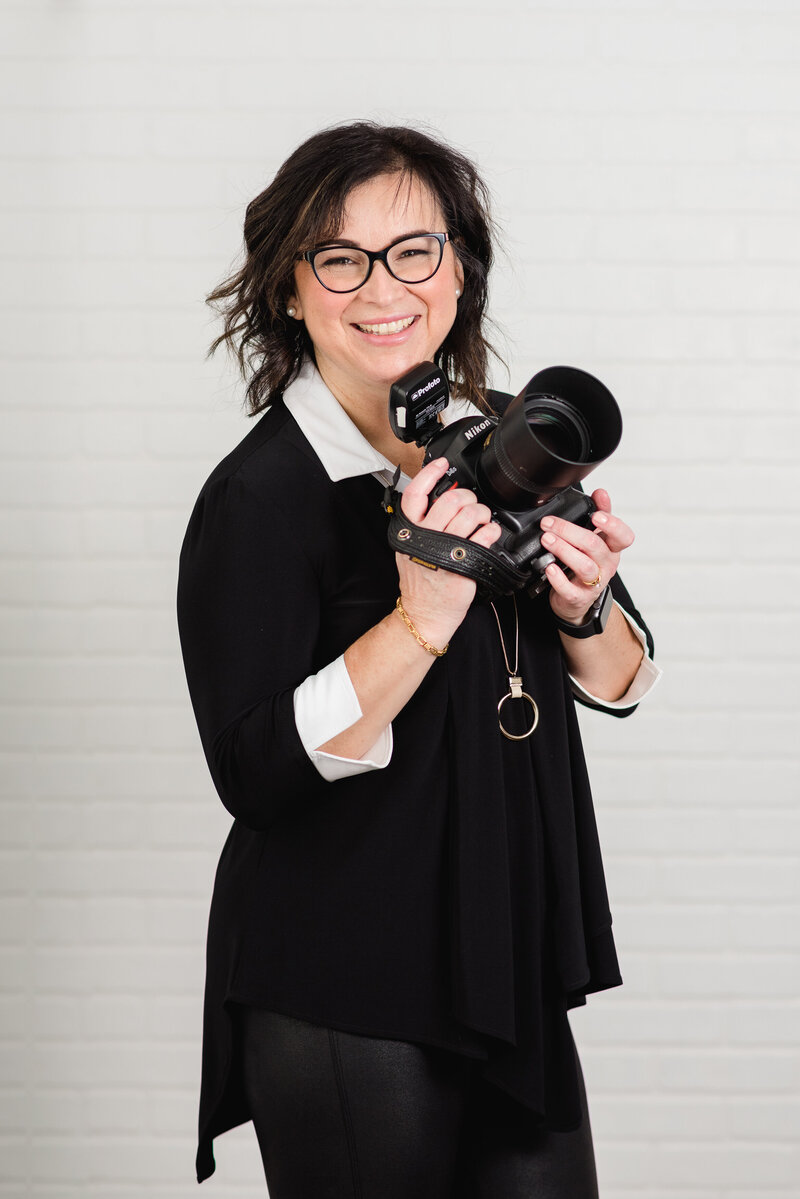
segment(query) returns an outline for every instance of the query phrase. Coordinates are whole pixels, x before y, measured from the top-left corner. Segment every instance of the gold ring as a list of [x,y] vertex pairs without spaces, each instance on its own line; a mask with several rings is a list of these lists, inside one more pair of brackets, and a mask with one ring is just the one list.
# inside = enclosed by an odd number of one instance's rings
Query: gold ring
[[593,580],[589,581],[582,580],[583,584],[588,587],[594,587],[599,586],[601,579],[601,572],[598,572],[597,576]]

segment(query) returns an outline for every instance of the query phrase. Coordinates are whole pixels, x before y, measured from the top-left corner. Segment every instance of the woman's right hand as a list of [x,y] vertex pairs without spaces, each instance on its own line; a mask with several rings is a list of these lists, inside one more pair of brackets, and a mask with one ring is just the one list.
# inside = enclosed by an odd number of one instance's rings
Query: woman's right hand
[[[419,565],[406,555],[397,553],[396,557],[403,606],[411,621],[422,635],[433,644],[441,646],[447,643],[464,618],[475,594],[476,583],[466,577],[441,568],[435,570]],[[426,464],[404,489],[401,504],[402,512],[418,526],[467,539],[488,548],[500,537],[501,527],[492,521],[490,508],[479,502],[474,492],[465,488],[455,487],[439,496],[428,510],[429,494],[445,473],[449,464],[443,457]]]
[[[393,609],[376,625],[372,626],[345,651],[344,661],[361,709],[361,717],[344,731],[318,747],[322,752],[354,760],[362,758],[381,736],[415,692],[437,659],[409,631]],[[474,581],[445,569],[432,570],[412,561],[407,555],[396,555],[403,609],[419,635],[432,646],[442,650],[463,620],[476,592]],[[438,459],[424,467],[410,482],[402,495],[401,508],[407,518],[423,528],[451,533],[489,548],[498,538],[501,528],[491,522],[491,511],[468,489],[456,488],[438,497],[428,512],[429,493],[444,474],[448,464],[445,459]]]

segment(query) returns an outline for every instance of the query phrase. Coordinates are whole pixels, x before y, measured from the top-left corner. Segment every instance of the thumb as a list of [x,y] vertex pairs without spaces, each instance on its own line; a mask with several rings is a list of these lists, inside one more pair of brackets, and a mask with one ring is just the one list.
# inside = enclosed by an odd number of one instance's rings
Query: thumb
[[595,505],[597,510],[610,513],[612,509],[610,497],[607,491],[603,489],[597,489],[592,493],[591,498]]
[[405,488],[401,501],[402,512],[414,523],[419,523],[428,511],[429,493],[443,476],[449,465],[447,458],[439,458],[424,466]]

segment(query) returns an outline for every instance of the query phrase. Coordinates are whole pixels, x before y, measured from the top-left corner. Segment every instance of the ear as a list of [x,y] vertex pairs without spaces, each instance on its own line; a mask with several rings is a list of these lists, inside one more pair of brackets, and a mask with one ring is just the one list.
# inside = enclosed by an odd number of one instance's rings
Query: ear
[[454,268],[458,287],[463,294],[464,287],[464,272],[463,267],[457,253],[454,252]]
[[290,315],[292,320],[302,321],[303,317],[302,312],[302,307],[296,294],[292,293],[286,299],[285,307],[287,314],[290,308],[295,310]]

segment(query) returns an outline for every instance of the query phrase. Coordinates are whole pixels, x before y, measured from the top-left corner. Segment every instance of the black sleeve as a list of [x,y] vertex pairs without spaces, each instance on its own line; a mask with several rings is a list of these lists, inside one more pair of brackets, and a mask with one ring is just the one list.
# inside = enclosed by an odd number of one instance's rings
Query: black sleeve
[[[615,601],[639,626],[645,634],[650,658],[654,656],[654,644],[652,635],[619,576],[615,574],[610,583],[610,588]],[[612,708],[607,707],[601,703],[592,702],[582,697],[578,693],[574,693],[575,700],[585,706],[601,711],[618,718],[626,718],[634,713],[639,704],[624,709]]]
[[316,795],[325,785],[302,746],[294,720],[293,691],[313,671],[313,654],[319,627],[320,605],[318,580],[285,514],[252,493],[235,475],[209,484],[196,504],[182,548],[178,592],[178,621],[187,680],[203,746],[215,786],[228,812],[251,828],[266,829],[288,804]]

